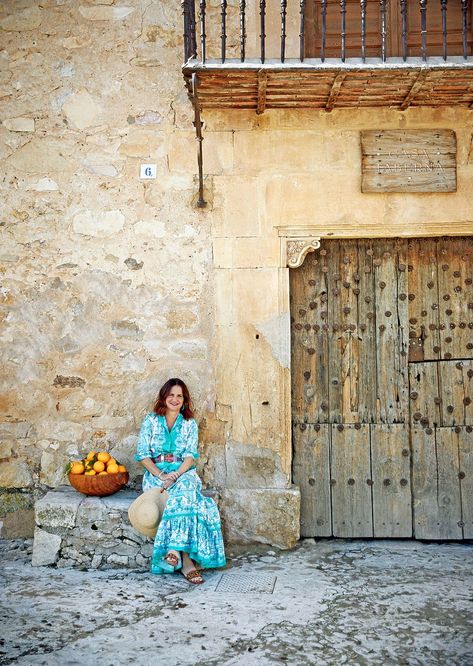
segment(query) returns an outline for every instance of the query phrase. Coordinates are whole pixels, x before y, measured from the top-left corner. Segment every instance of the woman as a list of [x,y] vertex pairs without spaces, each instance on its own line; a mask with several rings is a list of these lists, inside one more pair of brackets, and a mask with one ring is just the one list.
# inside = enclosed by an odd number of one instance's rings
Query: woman
[[141,428],[136,458],[145,468],[143,480],[143,491],[158,487],[168,491],[169,497],[155,538],[151,571],[156,574],[180,571],[191,584],[200,584],[204,582],[199,569],[225,566],[225,556],[218,509],[213,499],[201,495],[202,484],[195,470],[195,462],[198,457],[198,429],[193,413],[189,392],[184,382],[177,378],[171,378],[162,386],[152,412],[146,415]]

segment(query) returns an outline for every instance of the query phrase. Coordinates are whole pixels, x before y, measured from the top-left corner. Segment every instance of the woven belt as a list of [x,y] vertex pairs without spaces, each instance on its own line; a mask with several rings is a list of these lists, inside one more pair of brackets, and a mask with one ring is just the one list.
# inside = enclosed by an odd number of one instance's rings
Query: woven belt
[[181,462],[182,458],[174,456],[173,454],[159,454],[156,459],[155,457],[155,462]]

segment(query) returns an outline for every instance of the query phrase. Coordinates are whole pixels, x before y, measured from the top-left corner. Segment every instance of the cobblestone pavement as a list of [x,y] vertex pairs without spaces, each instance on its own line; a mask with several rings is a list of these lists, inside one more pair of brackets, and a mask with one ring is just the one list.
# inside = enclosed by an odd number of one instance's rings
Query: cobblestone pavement
[[[442,544],[407,541],[384,541],[304,540],[291,552],[279,552],[263,547],[232,555],[227,570],[207,572],[205,585],[193,588],[178,574],[155,577],[148,573],[121,570],[85,571],[30,566],[31,542],[0,541],[2,589],[1,594],[0,664],[63,666],[115,666],[123,664],[221,666],[281,664],[347,664],[452,666],[473,664],[472,587],[473,544]],[[257,587],[244,593],[244,587]]]

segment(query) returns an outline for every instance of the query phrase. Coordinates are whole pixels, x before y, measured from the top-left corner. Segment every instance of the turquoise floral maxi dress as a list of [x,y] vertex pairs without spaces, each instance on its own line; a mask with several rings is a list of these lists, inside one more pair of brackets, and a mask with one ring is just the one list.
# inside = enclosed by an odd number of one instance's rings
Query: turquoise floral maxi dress
[[[168,490],[169,496],[155,539],[151,567],[152,574],[166,573],[173,570],[163,559],[169,550],[185,551],[200,566],[204,568],[222,567],[226,564],[219,512],[214,500],[202,494],[202,484],[194,467],[179,477],[177,481]],[[185,458],[191,456],[195,461],[198,457],[198,429],[196,421],[192,418],[187,420],[179,414],[170,432],[167,428],[166,417],[149,412],[142,423],[135,459],[139,461],[149,457],[155,461],[160,454],[172,454],[176,462],[158,462],[158,466],[166,474],[178,469]],[[163,482],[145,469],[143,480],[143,491],[162,486]]]

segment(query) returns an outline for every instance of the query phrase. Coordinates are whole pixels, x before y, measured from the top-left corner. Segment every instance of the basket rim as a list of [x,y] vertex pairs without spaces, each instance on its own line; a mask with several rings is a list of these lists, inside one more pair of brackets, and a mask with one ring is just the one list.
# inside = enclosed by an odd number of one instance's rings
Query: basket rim
[[129,472],[119,472],[117,473],[99,476],[100,475],[94,475],[74,474],[68,473],[69,484],[76,490],[84,494],[97,495],[102,495],[113,494],[122,488],[128,483],[129,477]]

